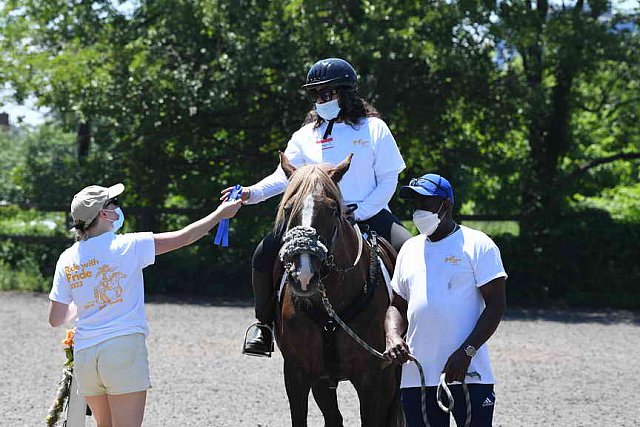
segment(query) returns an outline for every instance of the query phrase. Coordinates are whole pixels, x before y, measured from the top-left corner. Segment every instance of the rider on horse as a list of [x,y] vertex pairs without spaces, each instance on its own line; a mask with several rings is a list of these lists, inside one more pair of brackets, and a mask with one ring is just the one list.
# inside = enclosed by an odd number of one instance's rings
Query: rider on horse
[[[344,59],[328,58],[316,62],[309,71],[304,86],[316,107],[308,113],[302,127],[292,135],[284,154],[295,168],[311,164],[325,164],[336,165],[353,153],[352,165],[339,184],[346,205],[350,207],[353,220],[368,227],[389,241],[397,249],[411,236],[389,209],[388,204],[396,189],[399,173],[406,167],[394,137],[376,109],[357,95],[357,77],[355,69]],[[256,317],[259,321],[255,336],[245,343],[244,353],[265,356],[269,355],[273,347],[273,337],[270,329],[275,311],[275,292],[272,275],[274,263],[281,245],[281,235],[273,231],[260,242],[253,256],[252,275]],[[284,192],[289,182],[279,165],[275,172],[252,186],[243,188],[241,199],[248,204],[255,204]],[[223,190],[223,200],[232,189]]]

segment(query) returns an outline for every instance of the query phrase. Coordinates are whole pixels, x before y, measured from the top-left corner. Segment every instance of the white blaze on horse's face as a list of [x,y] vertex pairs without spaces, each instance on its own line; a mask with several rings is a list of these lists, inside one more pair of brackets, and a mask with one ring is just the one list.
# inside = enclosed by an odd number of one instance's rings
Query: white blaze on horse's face
[[[297,278],[303,291],[307,291],[310,282],[314,274],[311,269],[311,261],[308,253],[302,253],[300,256],[300,264],[297,273]],[[302,212],[302,219],[301,224],[302,226],[311,227],[314,208],[314,199],[313,194],[308,194],[304,201]]]

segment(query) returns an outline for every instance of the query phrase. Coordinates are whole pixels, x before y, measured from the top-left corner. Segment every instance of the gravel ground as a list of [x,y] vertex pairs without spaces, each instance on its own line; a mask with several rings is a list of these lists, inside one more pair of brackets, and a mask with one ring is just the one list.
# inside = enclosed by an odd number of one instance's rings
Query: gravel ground
[[[498,382],[496,386],[497,401],[494,426],[640,426],[640,366],[637,355],[640,344],[640,320],[636,313],[623,311],[564,311],[544,309],[532,310],[512,308],[490,342],[491,355]],[[252,310],[248,303],[224,302],[194,303],[165,299],[152,299],[147,308],[151,334],[148,339],[153,388],[149,393],[145,426],[289,426],[289,414],[282,374],[282,357],[277,352],[272,359],[242,357],[240,349],[245,327],[252,322]],[[0,339],[0,426],[41,426],[59,380],[64,356],[59,343],[64,334],[63,329],[51,329],[46,322],[47,296],[43,294],[0,293],[0,324],[3,330]],[[350,383],[342,383],[338,389],[340,404],[347,426],[360,425],[355,392]],[[322,426],[320,412],[312,401],[310,405],[309,426]],[[93,420],[87,419],[87,426],[95,426]]]

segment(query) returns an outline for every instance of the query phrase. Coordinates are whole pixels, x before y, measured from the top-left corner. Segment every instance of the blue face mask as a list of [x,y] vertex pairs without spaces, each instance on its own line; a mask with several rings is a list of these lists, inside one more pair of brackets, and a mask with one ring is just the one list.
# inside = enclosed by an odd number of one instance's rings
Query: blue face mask
[[328,121],[337,118],[340,111],[340,107],[337,99],[336,99],[323,103],[316,103],[315,105],[317,114],[323,119]]
[[124,214],[120,207],[118,207],[114,210],[105,210],[107,211],[116,213],[119,217],[115,220],[108,220],[113,222],[113,231],[114,233],[118,231],[123,225],[124,221]]

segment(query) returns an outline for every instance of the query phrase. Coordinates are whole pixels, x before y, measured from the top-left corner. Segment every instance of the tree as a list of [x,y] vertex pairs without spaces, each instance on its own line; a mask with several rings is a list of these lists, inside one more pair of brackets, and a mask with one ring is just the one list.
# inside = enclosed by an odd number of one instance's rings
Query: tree
[[[518,51],[517,60],[511,61],[510,66],[516,68],[521,83],[526,89],[522,98],[526,123],[529,156],[525,164],[528,173],[522,175],[522,211],[525,216],[525,228],[535,235],[547,232],[563,209],[572,193],[583,187],[576,180],[596,166],[623,159],[635,159],[640,154],[637,123],[638,99],[631,91],[638,85],[638,49],[637,16],[610,16],[606,1],[577,1],[573,7],[553,6],[545,0],[501,3],[495,32]],[[594,139],[594,132],[610,135],[606,140]],[[625,20],[632,30],[627,30],[619,25]],[[622,130],[617,119],[624,119]],[[598,118],[596,123],[592,122],[593,115]]]
[[[72,163],[88,177],[93,158],[104,162],[103,178],[126,183],[131,204],[143,207],[207,207],[222,188],[235,183],[249,184],[274,170],[277,155],[311,106],[300,87],[311,64],[321,57],[346,57],[359,72],[361,94],[380,110],[394,133],[408,166],[402,180],[433,170],[453,179],[460,213],[524,214],[521,228],[527,248],[550,259],[556,254],[561,221],[611,188],[624,187],[624,194],[637,192],[639,140],[638,101],[640,39],[637,13],[611,14],[604,0],[578,1],[567,6],[542,0],[514,0],[509,2],[372,0],[360,2],[329,0],[291,0],[286,2],[167,0],[137,2],[132,10],[119,10],[117,2],[102,0],[69,3],[61,0],[6,0],[0,16],[0,46],[6,54],[0,60],[0,78],[12,84],[18,100],[35,93],[40,103],[50,108],[67,133],[75,135]],[[246,220],[246,234],[255,240],[270,225],[273,204],[253,208],[259,213]],[[147,210],[139,228],[156,230],[163,219]],[[393,209],[407,218],[409,207],[394,199]]]

